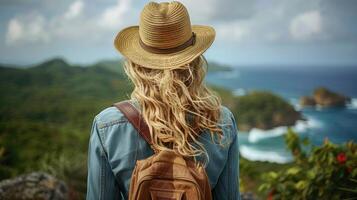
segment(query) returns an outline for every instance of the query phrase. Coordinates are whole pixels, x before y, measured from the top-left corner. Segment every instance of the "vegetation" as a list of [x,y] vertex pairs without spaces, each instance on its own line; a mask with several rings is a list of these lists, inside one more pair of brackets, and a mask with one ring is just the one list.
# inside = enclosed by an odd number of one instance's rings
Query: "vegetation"
[[254,161],[250,161],[242,157],[240,157],[240,191],[244,193],[245,192],[252,192],[259,197],[263,199],[266,195],[266,193],[267,192],[258,190],[260,185],[266,182],[264,175],[263,177],[262,175],[264,174],[271,171],[276,172],[282,171],[288,169],[288,168],[293,166],[293,164],[291,163],[284,164],[280,164],[268,162]]
[[306,140],[302,142],[295,132],[289,131],[285,137],[287,146],[291,151],[294,156],[295,160],[292,166],[286,169],[278,171],[274,171],[267,173],[263,176],[265,183],[260,186],[260,190],[268,192],[268,199],[287,199],[291,200],[310,199],[329,199],[333,200],[348,199],[356,199],[357,193],[357,144],[351,141],[342,145],[337,145],[326,140],[322,146],[315,146],[311,147],[311,152],[307,154],[303,150],[302,143],[306,144],[310,143]]
[[72,191],[72,195],[82,199],[85,191],[86,171],[86,158],[89,133],[94,116],[100,111],[114,102],[127,98],[133,88],[122,73],[119,61],[101,62],[89,67],[71,66],[61,59],[54,59],[32,67],[23,69],[0,67],[0,103],[0,180],[36,170],[43,170],[49,172],[66,181]]
[[276,95],[269,92],[263,91],[255,91],[243,96],[237,97],[233,106],[233,111],[236,116],[239,116],[238,120],[238,126],[240,130],[249,130],[254,127],[262,129],[269,129],[280,126],[289,126],[294,125],[297,120],[302,119],[301,114],[295,110],[293,106],[280,97]]
[[[89,134],[94,116],[99,112],[113,103],[127,98],[132,90],[132,86],[125,76],[119,61],[103,61],[90,66],[72,66],[61,59],[53,59],[38,65],[24,69],[0,67],[0,130],[0,180],[28,172],[39,170],[45,171],[65,181],[69,185],[71,199],[83,199],[86,190],[87,162],[87,153]],[[342,170],[344,165],[356,169],[356,165],[352,164],[352,156],[356,156],[356,150],[347,150],[351,148],[356,149],[354,145],[343,147],[330,144],[326,150],[316,150],[316,156],[312,161],[297,148],[296,139],[290,139],[288,144],[294,147],[294,152],[300,152],[296,163],[283,165],[261,162],[252,162],[241,158],[240,169],[242,187],[242,191],[253,191],[263,196],[274,188],[274,198],[283,197],[282,190],[284,184],[291,185],[291,181],[298,181],[301,175],[303,181],[309,181],[307,172],[313,169],[312,163],[320,159],[318,156],[331,158],[328,152],[337,153],[344,152],[346,157],[345,165],[331,161],[336,168],[331,167],[333,175],[337,169]],[[292,107],[279,97],[267,92],[254,92],[242,97],[235,97],[227,90],[216,87],[211,87],[221,95],[223,103],[231,109],[237,117],[239,129],[246,127],[253,127],[268,128],[273,126],[282,125],[277,119],[292,117],[294,120],[300,117],[299,113],[294,112]],[[332,176],[319,174],[315,176],[324,178],[311,181],[316,184],[330,184]],[[260,176],[267,171],[272,171],[279,177],[286,177],[283,179],[275,179],[270,176]],[[299,167],[297,174],[289,175],[283,174],[294,170],[290,170],[291,167]],[[347,190],[351,190],[350,186],[338,185]],[[257,190],[258,186],[263,183],[261,192]],[[331,173],[323,169],[321,173]],[[355,170],[351,170],[351,174],[356,174]],[[301,183],[304,188],[309,187]],[[318,162],[327,162],[325,159]],[[335,180],[346,180],[341,178]]]

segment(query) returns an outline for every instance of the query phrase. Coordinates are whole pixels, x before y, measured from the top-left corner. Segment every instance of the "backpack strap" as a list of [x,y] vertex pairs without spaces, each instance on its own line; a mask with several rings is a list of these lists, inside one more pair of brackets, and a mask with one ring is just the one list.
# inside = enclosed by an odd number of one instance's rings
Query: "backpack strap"
[[143,138],[151,147],[154,152],[157,153],[156,149],[153,147],[153,143],[152,142],[149,128],[147,124],[142,116],[139,112],[132,104],[127,101],[121,101],[123,102],[118,102],[113,104],[113,106],[114,106],[121,111],[128,120],[135,128],[138,132]]

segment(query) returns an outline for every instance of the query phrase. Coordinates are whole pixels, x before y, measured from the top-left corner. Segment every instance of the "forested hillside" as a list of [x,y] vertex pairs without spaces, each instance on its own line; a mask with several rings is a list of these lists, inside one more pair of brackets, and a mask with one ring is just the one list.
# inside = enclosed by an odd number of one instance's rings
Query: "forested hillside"
[[0,67],[0,114],[0,179],[8,178],[28,171],[39,170],[48,171],[67,181],[75,194],[80,195],[85,191],[86,167],[86,154],[89,134],[93,117],[101,110],[115,102],[127,98],[133,88],[122,72],[121,63],[117,61],[100,62],[91,66],[72,66],[61,59],[53,59],[41,64],[24,69]]

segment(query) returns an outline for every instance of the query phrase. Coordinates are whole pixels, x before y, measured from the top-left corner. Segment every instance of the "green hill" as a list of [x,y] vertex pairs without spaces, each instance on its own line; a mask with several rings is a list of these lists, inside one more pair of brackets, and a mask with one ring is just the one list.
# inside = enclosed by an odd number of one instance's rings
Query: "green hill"
[[115,73],[114,60],[110,65],[106,62],[101,62],[89,67],[73,66],[61,59],[53,59],[37,65],[24,69],[4,67],[0,67],[0,103],[0,180],[33,170],[45,170],[64,179],[72,187],[81,194],[85,192],[86,162],[86,154],[90,129],[93,118],[99,111],[117,101],[127,98],[132,89],[128,81],[120,71],[121,65],[118,60],[116,66],[119,70]]
[[[122,73],[115,73],[106,66],[99,63],[91,67],[87,67],[71,66],[63,60],[59,59],[54,59],[26,69],[6,68],[0,67],[1,99],[2,103],[0,106],[1,116],[1,120],[21,119],[33,121],[42,121],[57,123],[71,123],[80,124],[83,128],[88,124],[84,122],[94,116],[91,116],[106,105],[110,105],[113,101],[117,101],[124,98],[130,93],[131,89],[128,85],[129,83]],[[121,68],[119,61],[116,68]]]

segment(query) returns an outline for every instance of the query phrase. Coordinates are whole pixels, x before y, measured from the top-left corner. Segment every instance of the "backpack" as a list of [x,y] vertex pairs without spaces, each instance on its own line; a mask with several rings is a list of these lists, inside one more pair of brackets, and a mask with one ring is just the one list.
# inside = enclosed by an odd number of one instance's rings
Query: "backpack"
[[154,151],[154,155],[142,160],[138,160],[132,173],[129,191],[129,200],[210,200],[212,199],[210,186],[208,178],[204,168],[202,166],[196,167],[194,160],[187,159],[173,151],[164,150],[159,152],[154,149],[150,134],[149,129],[143,118],[137,109],[132,104],[127,101],[123,101],[112,105],[118,108],[146,141]]

